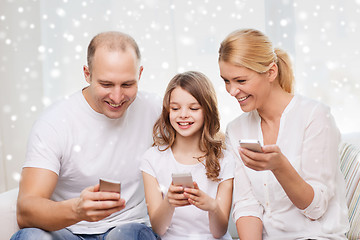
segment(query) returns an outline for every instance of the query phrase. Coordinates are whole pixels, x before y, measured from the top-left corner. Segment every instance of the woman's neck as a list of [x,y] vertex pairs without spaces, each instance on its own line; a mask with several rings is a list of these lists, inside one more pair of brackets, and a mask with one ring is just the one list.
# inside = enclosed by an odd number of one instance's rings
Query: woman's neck
[[283,113],[293,97],[293,95],[281,89],[276,91],[272,91],[268,98],[264,100],[265,104],[257,110],[261,118],[261,127],[263,136],[263,140],[265,145],[272,144],[276,144],[278,136],[280,125],[280,120]]
[[264,105],[257,109],[258,112],[262,120],[262,121],[269,122],[277,122],[281,117],[288,104],[290,103],[293,97],[293,94],[287,92],[280,88],[280,85],[279,88],[274,89],[269,96],[265,101]]

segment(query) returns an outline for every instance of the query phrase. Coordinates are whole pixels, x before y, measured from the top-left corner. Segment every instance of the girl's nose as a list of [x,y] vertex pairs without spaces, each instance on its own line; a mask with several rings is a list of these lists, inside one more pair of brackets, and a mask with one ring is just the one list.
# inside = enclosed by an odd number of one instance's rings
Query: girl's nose
[[188,109],[183,108],[180,113],[180,117],[185,118],[189,116],[189,112]]

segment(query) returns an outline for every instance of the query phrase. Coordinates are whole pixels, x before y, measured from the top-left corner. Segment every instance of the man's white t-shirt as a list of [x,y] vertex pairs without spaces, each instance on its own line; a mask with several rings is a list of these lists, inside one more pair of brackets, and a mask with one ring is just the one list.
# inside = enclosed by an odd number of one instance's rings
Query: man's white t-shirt
[[24,167],[33,167],[47,169],[58,175],[58,181],[51,198],[56,202],[79,197],[81,191],[87,187],[95,185],[99,182],[99,178],[105,178],[121,182],[121,197],[126,200],[126,208],[98,222],[91,222],[83,221],[68,227],[73,233],[97,234],[105,232],[110,228],[122,224],[132,222],[148,223],[148,219],[144,197],[142,177],[139,168],[142,154],[152,145],[152,132],[153,126],[161,111],[161,99],[150,94],[138,91],[137,97],[120,119],[111,119],[102,114],[95,112],[86,101],[81,90],[71,96],[47,109],[35,124],[29,139],[28,148]]
[[[165,196],[172,181],[171,174],[174,173],[181,173],[190,172],[192,175],[193,181],[196,181],[200,189],[206,193],[211,197],[215,199],[216,197],[218,186],[221,182],[234,177],[234,170],[235,164],[233,156],[224,151],[224,158],[220,160],[221,170],[219,176],[222,180],[218,182],[209,180],[206,175],[206,170],[204,165],[200,162],[194,165],[185,165],[176,161],[170,148],[164,151],[159,151],[157,147],[152,147],[144,154],[140,169],[145,172],[156,178],[162,191]],[[160,238],[163,240],[180,240],[184,239],[191,240],[213,240],[213,238],[209,228],[209,223],[208,212],[200,209],[192,205],[181,207],[176,207],[169,227],[165,234]],[[221,239],[232,239],[229,233],[226,233]]]

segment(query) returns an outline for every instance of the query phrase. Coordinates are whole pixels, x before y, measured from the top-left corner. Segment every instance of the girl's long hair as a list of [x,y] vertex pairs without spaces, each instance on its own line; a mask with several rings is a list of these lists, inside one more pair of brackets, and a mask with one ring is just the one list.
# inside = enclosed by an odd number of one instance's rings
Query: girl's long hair
[[[154,146],[158,146],[159,151],[164,151],[172,147],[175,141],[176,133],[169,120],[170,108],[170,99],[172,91],[177,87],[180,87],[191,94],[199,103],[202,108],[204,116],[204,126],[203,126],[199,146],[201,150],[206,153],[197,160],[203,163],[202,159],[206,158],[205,165],[207,178],[208,178],[214,181],[219,181],[220,164],[218,160],[224,156],[222,150],[224,147],[224,136],[220,131],[220,123],[216,94],[213,86],[209,79],[202,73],[194,71],[189,71],[187,72],[175,75],[168,84],[163,101],[163,106],[161,115],[154,125],[153,134]],[[165,148],[161,148],[161,146],[168,146]]]

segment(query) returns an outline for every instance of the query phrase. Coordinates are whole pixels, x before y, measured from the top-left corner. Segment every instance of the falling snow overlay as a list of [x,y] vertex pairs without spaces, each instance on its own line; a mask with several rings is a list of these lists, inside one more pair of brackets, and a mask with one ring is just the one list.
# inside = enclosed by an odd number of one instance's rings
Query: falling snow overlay
[[[27,139],[33,123],[46,107],[60,99],[86,86],[82,70],[86,62],[87,45],[93,36],[102,31],[114,30],[126,32],[135,38],[140,47],[144,69],[139,88],[146,91],[155,92],[162,96],[168,82],[176,73],[191,70],[201,71],[211,79],[217,91],[223,131],[228,122],[240,114],[241,110],[235,100],[226,92],[223,81],[219,76],[217,57],[219,45],[226,35],[237,28],[256,28],[266,33],[276,46],[287,50],[293,61],[296,82],[295,92],[321,101],[330,106],[341,133],[360,131],[360,80],[358,76],[360,49],[360,0],[343,1],[321,0],[314,2],[295,0],[250,1],[246,0],[225,1],[215,0],[174,0],[170,1],[152,0],[116,1],[86,0],[80,1],[58,0],[0,0],[0,118],[0,192],[17,186],[20,176],[21,167],[25,157]],[[74,151],[81,152],[81,146],[74,146]]]

